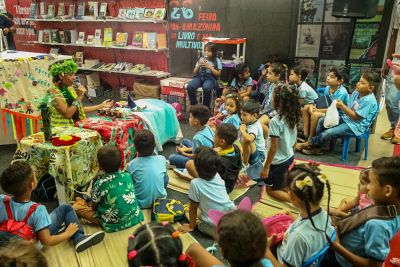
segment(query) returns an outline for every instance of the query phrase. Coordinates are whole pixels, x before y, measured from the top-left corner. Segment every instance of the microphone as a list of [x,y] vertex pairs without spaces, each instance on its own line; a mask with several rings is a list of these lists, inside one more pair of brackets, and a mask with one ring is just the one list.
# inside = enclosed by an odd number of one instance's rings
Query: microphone
[[[88,95],[87,90],[84,94],[85,98],[91,103],[93,103],[93,101],[92,97]],[[79,87],[80,86],[82,85],[78,82],[76,80],[73,84],[73,87],[76,91]]]

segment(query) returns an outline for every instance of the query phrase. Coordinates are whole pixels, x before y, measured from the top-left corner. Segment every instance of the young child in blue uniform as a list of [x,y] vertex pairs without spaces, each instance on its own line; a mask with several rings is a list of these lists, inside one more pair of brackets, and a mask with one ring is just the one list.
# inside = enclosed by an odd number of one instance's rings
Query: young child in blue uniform
[[240,97],[245,101],[249,99],[251,94],[253,85],[253,81],[250,75],[250,70],[247,64],[245,63],[241,63],[236,66],[235,71],[235,75],[232,81],[231,82],[231,88],[227,89],[224,89],[223,93],[225,96],[229,94],[234,92],[239,94]]
[[366,70],[362,75],[359,82],[357,84],[356,90],[352,95],[348,105],[348,107],[344,102],[337,98],[337,107],[344,115],[340,117],[339,125],[332,128],[327,129],[323,127],[324,117],[319,120],[317,130],[317,135],[311,139],[309,146],[301,151],[305,154],[312,155],[317,155],[322,153],[321,146],[329,142],[331,138],[338,136],[349,135],[354,135],[358,136],[364,133],[367,129],[376,115],[378,109],[378,105],[374,93],[375,90],[379,88],[380,80],[380,74]]

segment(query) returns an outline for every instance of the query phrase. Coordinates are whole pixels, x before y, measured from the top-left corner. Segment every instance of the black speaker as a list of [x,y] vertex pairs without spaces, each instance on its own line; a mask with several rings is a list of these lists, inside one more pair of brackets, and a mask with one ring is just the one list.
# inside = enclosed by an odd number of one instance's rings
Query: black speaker
[[332,16],[338,17],[359,18],[373,18],[376,14],[378,2],[380,0],[334,0],[332,12]]

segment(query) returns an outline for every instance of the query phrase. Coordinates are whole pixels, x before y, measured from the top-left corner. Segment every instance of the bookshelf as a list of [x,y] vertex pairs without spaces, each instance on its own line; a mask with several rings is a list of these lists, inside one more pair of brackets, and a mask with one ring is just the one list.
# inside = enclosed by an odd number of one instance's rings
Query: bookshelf
[[31,19],[33,18],[28,18],[27,21],[42,22],[74,22],[78,23],[95,22],[104,23],[108,22],[123,23],[147,23],[162,24],[166,24],[169,22],[166,20],[137,20],[117,19],[113,18],[103,19],[69,19],[57,18],[45,19],[37,18]]
[[87,71],[102,72],[107,73],[122,74],[138,76],[145,77],[151,77],[159,79],[166,78],[170,76],[170,73],[166,72],[158,71],[151,70],[153,71],[148,71],[141,73],[135,73],[127,71],[116,71],[104,69],[96,69],[88,67],[79,67],[78,70],[83,71]]

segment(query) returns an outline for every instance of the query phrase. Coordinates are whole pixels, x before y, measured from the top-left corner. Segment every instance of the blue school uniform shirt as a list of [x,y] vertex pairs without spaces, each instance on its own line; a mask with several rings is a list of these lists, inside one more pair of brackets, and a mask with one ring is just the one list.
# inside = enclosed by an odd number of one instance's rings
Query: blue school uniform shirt
[[[328,242],[324,233],[315,229],[312,225],[310,219],[298,217],[289,227],[284,236],[282,243],[277,249],[278,262],[285,263],[289,266],[301,266],[316,253],[320,251]],[[326,211],[320,209],[312,215],[313,222],[318,229],[324,230],[326,225],[327,215]],[[334,230],[329,217],[328,225],[326,232],[329,237],[331,237]]]
[[218,173],[209,181],[201,178],[196,178],[191,181],[188,196],[190,200],[194,202],[199,203],[199,208],[201,212],[200,217],[201,220],[208,223],[212,223],[212,222],[208,215],[208,211],[211,210],[229,211],[235,209],[234,203],[230,200],[225,187],[225,183],[222,179]]
[[271,83],[269,83],[269,87],[264,99],[260,107],[260,111],[259,114],[261,115],[266,114],[274,110],[273,104],[272,101],[273,94],[275,86],[275,84]]
[[196,149],[200,146],[204,146],[212,148],[214,145],[214,132],[208,125],[204,125],[206,126],[201,130],[197,132],[196,133],[193,138],[193,143],[192,152],[194,153]]
[[373,93],[371,93],[363,97],[362,98],[357,90],[351,96],[348,106],[351,109],[356,112],[356,114],[362,118],[358,120],[354,120],[345,114],[343,117],[344,122],[347,124],[356,136],[363,134],[369,126],[375,116],[378,109],[378,105],[375,97]]
[[270,148],[271,138],[274,137],[279,137],[279,144],[274,158],[272,162],[273,165],[277,165],[282,163],[290,159],[294,155],[293,146],[295,145],[297,136],[297,127],[291,130],[285,119],[278,115],[271,119],[269,126],[269,132],[268,141],[267,147]]
[[[400,231],[400,215],[390,220],[385,220],[373,219],[368,221],[356,229],[340,237],[341,243],[348,250],[358,256],[366,258],[370,258],[380,262],[384,262],[388,255],[390,250],[389,245],[390,240]],[[336,252],[336,258],[342,267],[354,266]]]
[[223,123],[228,123],[234,125],[236,129],[239,129],[241,122],[240,118],[239,118],[238,114],[232,114],[231,116],[227,117],[224,118]]
[[138,157],[132,160],[129,164],[127,170],[131,175],[135,185],[135,191],[139,206],[143,209],[152,207],[154,200],[160,198],[164,198],[168,195],[164,186],[164,178],[166,174],[166,170],[167,162],[164,156],[158,155],[154,155],[152,156],[142,157]]
[[316,92],[307,82],[304,81],[300,84],[299,89],[299,97],[302,99],[304,99],[304,104],[310,104],[314,103],[314,100],[318,98],[318,94]]
[[[260,261],[260,262],[262,266],[263,267],[273,267],[273,265],[270,260],[269,260],[265,258]],[[211,267],[226,267],[224,266],[214,265]]]
[[[47,228],[52,224],[51,219],[44,205],[39,205],[36,209],[31,215],[28,220],[28,225],[32,226],[35,233]],[[10,205],[13,216],[16,221],[22,221],[25,217],[31,205],[35,203],[31,201],[27,202],[15,202],[12,196],[10,200]],[[4,199],[5,195],[1,194],[0,197],[0,223],[8,219],[6,209],[4,203]]]
[[234,77],[231,83],[231,87],[239,88],[238,89],[238,91],[241,92],[246,91],[249,86],[253,87],[253,81],[251,77],[250,76],[247,80],[242,83],[241,83],[238,81],[236,81],[236,77],[235,79]]
[[[340,100],[346,105],[348,105],[349,99],[349,95],[346,89],[343,85],[339,85],[341,86],[332,94],[330,94],[330,87],[328,86],[325,88],[324,95],[326,95],[330,97],[332,101],[335,100]],[[344,113],[343,111],[339,109],[338,111],[341,117]]]
[[[207,57],[206,60],[207,58],[207,63],[211,65],[217,70],[222,70],[222,63],[220,59],[218,58],[217,57],[215,61],[216,65],[216,67],[213,61],[210,61]],[[211,74],[211,70],[207,68],[204,68],[202,67],[199,72],[204,72],[208,74]],[[200,65],[200,60],[196,63],[196,67]]]
[[248,134],[251,134],[255,136],[254,143],[256,147],[256,150],[264,153],[265,155],[265,140],[263,135],[263,131],[261,123],[257,120],[247,125],[247,130],[246,130]]

